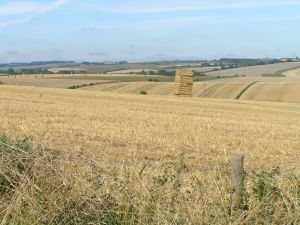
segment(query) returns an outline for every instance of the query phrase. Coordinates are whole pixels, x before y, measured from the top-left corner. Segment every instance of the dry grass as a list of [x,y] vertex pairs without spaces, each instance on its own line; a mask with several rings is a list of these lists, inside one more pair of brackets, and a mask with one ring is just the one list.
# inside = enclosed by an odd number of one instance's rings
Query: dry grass
[[34,146],[26,139],[17,139],[14,143],[4,136],[0,136],[0,218],[1,224],[99,224],[115,225],[120,224],[177,224],[289,224],[296,224],[299,220],[299,188],[300,178],[292,174],[283,174],[277,167],[270,171],[248,172],[247,193],[243,202],[245,208],[238,210],[231,210],[231,197],[230,172],[227,166],[217,167],[210,176],[205,177],[187,165],[183,154],[178,157],[178,161],[171,161],[164,164],[160,164],[160,168],[153,170],[150,162],[143,165],[138,163],[129,165],[124,162],[111,166],[107,168],[104,163],[94,158],[85,159],[86,154],[82,154],[78,157],[71,153],[68,155],[61,152]]
[[[1,195],[0,218],[13,224],[63,224],[243,224],[264,223],[285,224],[299,221],[299,182],[294,176],[288,178],[287,172],[299,173],[300,127],[300,104],[240,101],[131,95],[89,91],[35,88],[1,85],[0,90],[0,133],[5,133],[12,139],[22,136],[31,137],[34,146],[40,145],[47,149],[37,150],[41,147],[28,148],[27,142],[7,143],[26,150],[27,154],[16,150],[11,154],[2,154],[0,166],[2,173],[5,168],[12,172],[6,180],[13,181],[5,195]],[[230,216],[230,191],[229,160],[231,152],[244,152],[246,156],[247,188],[249,195],[249,210],[238,216]],[[257,174],[252,171],[270,170],[278,165],[284,173],[270,172],[261,172]],[[13,162],[19,159],[23,168],[20,172]]]

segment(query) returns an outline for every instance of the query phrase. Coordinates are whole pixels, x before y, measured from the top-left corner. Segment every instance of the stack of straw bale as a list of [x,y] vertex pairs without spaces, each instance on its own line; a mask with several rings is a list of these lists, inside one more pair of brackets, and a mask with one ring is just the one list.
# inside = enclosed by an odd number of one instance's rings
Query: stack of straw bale
[[188,70],[176,70],[175,87],[175,95],[180,96],[192,96],[193,84],[193,72]]

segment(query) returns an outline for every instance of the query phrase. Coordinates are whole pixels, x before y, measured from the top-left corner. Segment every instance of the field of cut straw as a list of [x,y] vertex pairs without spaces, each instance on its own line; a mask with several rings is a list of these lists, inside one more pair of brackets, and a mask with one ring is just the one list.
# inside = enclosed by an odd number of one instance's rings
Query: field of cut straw
[[289,77],[295,77],[299,78],[300,76],[300,68],[298,68],[296,69],[287,71],[282,74],[286,76]]
[[[234,99],[241,97],[245,100],[273,101],[286,102],[300,102],[300,82],[295,77],[295,81],[288,79],[248,79],[232,79],[228,80],[224,79],[202,82],[196,82],[193,86],[193,97],[200,97],[222,99]],[[143,91],[150,95],[174,95],[175,86],[174,83],[164,82],[165,83],[149,82],[124,82],[120,83],[105,83],[93,86],[84,87],[83,90],[103,91],[130,94],[139,94]],[[248,88],[250,84],[252,88]]]
[[103,81],[91,79],[85,80],[84,78],[82,79],[71,79],[73,78],[67,79],[59,79],[55,78],[47,79],[38,78],[26,77],[24,76],[20,78],[9,77],[1,77],[0,75],[0,81],[6,84],[14,85],[27,86],[41,87],[58,88],[69,88],[69,87],[78,85],[78,86],[86,84],[90,84],[92,83],[97,84],[106,82],[110,82],[108,81]]
[[[5,224],[227,224],[296,224],[300,222],[300,166],[300,104],[225,100],[163,96],[130,95],[108,92],[54,89],[0,85],[0,202],[0,223]],[[244,207],[235,212],[231,207],[230,155],[234,152],[245,153],[246,189]]]
[[[93,90],[114,92],[118,93],[133,94],[139,94],[141,91],[145,90],[148,94],[153,95],[174,95],[175,87],[174,83],[167,82],[163,83],[149,82],[125,82],[123,83],[114,83],[99,85],[91,87],[83,88],[85,90]],[[195,83],[193,86],[193,96],[196,97],[224,98],[233,99],[246,87],[249,82],[244,83],[244,82],[225,83],[221,82],[220,83],[216,82],[207,82],[205,83]]]
[[261,82],[254,85],[246,92],[244,94],[241,98],[245,100],[252,99],[250,100],[265,101],[286,102],[296,102],[300,103],[300,83],[279,83]]

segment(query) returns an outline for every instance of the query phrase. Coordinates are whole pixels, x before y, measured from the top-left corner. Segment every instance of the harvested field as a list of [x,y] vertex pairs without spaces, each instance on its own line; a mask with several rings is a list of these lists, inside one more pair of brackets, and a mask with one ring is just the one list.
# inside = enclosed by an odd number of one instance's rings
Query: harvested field
[[[123,83],[118,83],[102,84],[81,89],[86,90],[90,90],[107,91],[119,93],[130,94],[139,94],[144,89],[148,94],[153,95],[175,95],[175,83],[167,83],[145,82],[141,82],[137,83],[131,82],[121,82]],[[241,82],[229,83],[207,82],[209,83],[194,83],[193,88],[193,97],[205,97],[230,99],[234,99],[243,89],[248,83]]]
[[156,161],[162,161],[172,159],[183,150],[186,152],[190,164],[200,168],[207,169],[226,161],[227,155],[232,151],[239,150],[245,152],[248,158],[247,168],[263,168],[277,165],[287,169],[299,169],[300,123],[300,104],[245,101],[219,100],[211,99],[129,95],[122,95],[114,93],[74,90],[51,89],[1,85],[0,90],[0,117],[0,131],[15,137],[22,135],[31,136],[36,142],[48,147],[76,152],[84,151],[100,156],[104,159],[133,160],[144,160],[148,157]]
[[0,78],[33,78],[37,79],[44,78],[65,78],[69,79],[76,78],[81,77],[79,78],[89,77],[93,77],[94,79],[100,76],[100,74],[28,74],[24,75],[0,75]]
[[300,78],[300,68],[298,68],[296,69],[287,71],[282,74],[285,75],[287,77],[295,77]]
[[93,83],[110,82],[108,81],[93,80],[75,79],[64,79],[46,78],[42,79],[28,78],[12,78],[0,77],[0,81],[6,84],[14,85],[29,86],[40,87],[59,88],[67,88],[76,85],[81,85]]
[[[104,92],[42,88],[2,85],[0,91],[0,133],[8,136],[0,136],[0,158],[1,172],[5,171],[5,177],[1,176],[1,192],[9,190],[1,195],[0,218],[8,224],[57,224],[63,220],[69,224],[189,224],[219,224],[271,224],[288,224],[299,221],[298,197],[300,148],[300,104],[171,97],[131,95]],[[247,188],[248,208],[240,214],[230,214],[232,188],[230,177],[230,154],[237,151],[246,155]],[[14,179],[13,186],[4,182],[8,178]],[[266,190],[258,196],[256,189]],[[7,140],[18,138],[14,144]],[[28,142],[29,137],[32,141],[34,148]]]
[[[299,95],[300,97],[300,81],[290,82],[283,82],[281,78],[273,82],[266,82],[267,78],[254,80],[252,79],[241,79],[229,81],[225,79],[206,82],[205,83],[199,82],[194,83],[193,88],[193,97],[219,98],[220,99],[235,99],[239,94],[243,92],[241,99],[248,100],[274,101],[293,102],[300,102]],[[139,83],[131,82],[123,82],[121,83],[117,83],[101,84],[81,89],[86,90],[106,91],[127,94],[140,94],[141,91],[145,91],[151,95],[175,95],[175,83],[137,82]],[[246,88],[252,83],[256,82],[254,85],[244,92],[244,90]]]
[[127,70],[120,70],[116,71],[108,72],[108,74],[118,74],[118,75],[122,74],[137,73],[144,71],[147,72],[152,71],[157,72],[158,70],[142,69],[129,69]]
[[[193,97],[200,97],[226,99],[234,99],[251,83],[256,82],[250,89],[244,92],[240,99],[249,100],[282,101],[287,102],[299,102],[300,88],[299,89],[300,78],[295,76],[293,77],[247,77],[227,78],[210,80],[203,82],[195,82],[193,86]],[[19,78],[14,78],[0,77],[0,82],[7,84],[38,87],[69,88],[73,86],[77,86],[88,85],[92,83],[97,85],[88,86],[80,89],[85,90],[106,91],[127,94],[139,94],[143,91],[150,95],[175,95],[175,82],[142,82],[142,80],[149,79],[148,76],[114,76],[106,75],[104,76],[94,76],[49,78],[39,79],[25,77]],[[159,79],[174,80],[174,77],[152,76],[152,79]],[[128,79],[141,80],[138,82],[123,82]]]
[[233,76],[237,75],[241,76],[245,75],[246,76],[250,76],[258,77],[263,75],[267,75],[274,74],[278,72],[287,70],[295,68],[300,66],[300,62],[291,62],[287,63],[281,63],[265,65],[253,66],[244,67],[215,71],[206,73],[206,75],[213,76]]
[[71,77],[60,77],[60,79],[80,79],[89,80],[87,79],[96,80],[107,80],[111,81],[111,80],[123,82],[138,82],[143,81],[156,80],[160,82],[169,82],[174,81],[175,77],[176,76],[169,76],[149,75],[140,75],[122,74],[101,74],[103,75],[93,76],[83,76]]
[[296,102],[300,103],[300,82],[296,83],[272,83],[268,82],[268,83],[261,82],[254,85],[243,95],[241,99],[248,100],[268,101],[285,102]]

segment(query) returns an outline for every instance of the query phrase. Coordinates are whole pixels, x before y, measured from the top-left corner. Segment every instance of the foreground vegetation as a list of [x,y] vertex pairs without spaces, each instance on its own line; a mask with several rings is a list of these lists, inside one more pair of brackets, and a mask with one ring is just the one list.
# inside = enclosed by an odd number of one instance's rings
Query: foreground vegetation
[[269,171],[248,172],[247,193],[243,203],[244,207],[238,210],[232,209],[231,200],[232,187],[230,181],[230,169],[227,164],[214,169],[214,179],[205,181],[197,176],[197,172],[190,168],[183,155],[178,156],[178,160],[167,164],[160,164],[157,173],[152,173],[147,169],[152,166],[148,164],[133,169],[124,163],[107,169],[92,159],[84,160],[84,155],[80,158],[75,159],[61,152],[32,145],[29,140],[25,138],[12,141],[2,134],[0,140],[0,172],[0,218],[1,224],[162,224],[289,224],[295,224],[300,222],[300,177],[292,174],[283,174],[277,167]]

